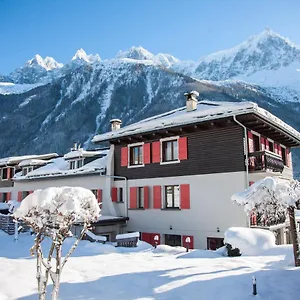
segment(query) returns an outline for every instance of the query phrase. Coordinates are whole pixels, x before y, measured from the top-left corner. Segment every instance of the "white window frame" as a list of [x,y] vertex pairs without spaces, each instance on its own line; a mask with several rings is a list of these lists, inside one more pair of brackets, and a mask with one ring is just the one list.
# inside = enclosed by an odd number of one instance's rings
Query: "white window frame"
[[[179,154],[179,136],[175,136],[173,137],[169,137],[160,139],[160,154],[161,152],[160,159],[160,164],[162,165],[169,164],[173,164],[180,163]],[[177,140],[178,153],[178,157],[177,160],[171,161],[163,161],[163,143],[166,142],[171,141],[175,141],[173,140]]]
[[[81,160],[82,163],[82,166],[80,167],[84,166],[84,158],[80,158],[76,159],[73,159],[69,161],[69,169],[71,170],[75,170],[80,168],[79,166],[78,168],[78,164]],[[71,168],[71,164],[74,163],[74,167],[76,168]]]
[[[165,210],[171,209],[169,210],[176,209],[174,210],[178,209],[181,209],[180,188],[180,184],[165,184],[167,185],[163,185],[163,209],[167,209]],[[179,206],[177,207],[178,206],[174,207],[176,206],[171,207],[167,207],[167,201],[166,196],[167,198],[166,189],[168,186],[179,187]],[[175,197],[175,194],[174,195]]]
[[[138,142],[140,143],[135,143],[129,144],[127,148],[128,148],[128,154],[127,152],[128,158],[128,168],[134,168],[143,167],[145,166],[144,159],[144,142]],[[142,164],[134,165],[130,165],[130,148],[134,147],[138,147],[136,146],[142,146],[142,162],[143,162]]]
[[[285,157],[286,155],[285,160],[286,164],[284,164],[284,168],[285,167],[289,168],[287,164],[288,164],[288,160],[287,153],[286,149],[287,147],[281,144],[278,145],[282,148],[285,148]],[[282,154],[281,156],[281,157],[283,161]]]
[[[251,133],[254,135],[258,136],[259,138],[259,150],[257,151],[262,151],[261,146],[261,134],[258,133],[252,130],[251,129]],[[253,146],[254,144],[254,138],[253,140]],[[255,150],[254,152],[256,152]]]

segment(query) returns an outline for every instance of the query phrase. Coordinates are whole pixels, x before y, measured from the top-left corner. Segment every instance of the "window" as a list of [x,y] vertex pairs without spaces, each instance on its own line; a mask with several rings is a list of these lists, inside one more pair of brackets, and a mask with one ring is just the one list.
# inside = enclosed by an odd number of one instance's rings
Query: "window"
[[286,167],[287,164],[287,159],[286,152],[286,148],[282,147],[281,148],[281,153],[283,162]]
[[123,189],[121,186],[118,190],[118,202],[124,202],[123,195]]
[[144,208],[144,191],[143,187],[138,187],[137,190],[137,208]]
[[10,200],[8,196],[8,193],[4,192],[3,194],[2,192],[2,197],[0,194],[0,202],[8,202],[6,201]]
[[274,142],[269,140],[269,151],[274,152]]
[[143,165],[143,145],[141,144],[142,145],[130,146],[129,149],[130,159],[129,161],[131,166]]
[[72,169],[76,169],[81,168],[84,164],[84,160],[82,159],[78,160],[76,160],[70,161],[70,167],[71,171]]
[[92,189],[94,190],[91,190],[94,195],[96,198],[97,200],[98,194],[98,190],[96,189]]
[[165,244],[171,246],[181,246],[181,235],[172,235],[166,234],[165,237]]
[[180,198],[179,185],[171,185],[169,186],[165,186],[165,208],[179,208],[180,206]]
[[22,194],[22,199],[23,199],[29,195],[31,193],[28,191],[23,191]]
[[2,171],[2,180],[4,180],[8,179],[8,168],[3,168]]
[[22,172],[22,176],[26,176],[29,172],[33,171],[33,167],[29,167],[31,166],[27,167],[23,167]]
[[174,139],[176,140],[170,140],[162,141],[162,161],[164,162],[177,161],[178,159],[178,139]]
[[254,152],[259,151],[260,151],[260,137],[258,135],[254,134],[253,135],[253,140]]
[[224,240],[223,238],[213,237],[207,237],[207,249],[210,250],[215,250],[223,246],[224,244]]

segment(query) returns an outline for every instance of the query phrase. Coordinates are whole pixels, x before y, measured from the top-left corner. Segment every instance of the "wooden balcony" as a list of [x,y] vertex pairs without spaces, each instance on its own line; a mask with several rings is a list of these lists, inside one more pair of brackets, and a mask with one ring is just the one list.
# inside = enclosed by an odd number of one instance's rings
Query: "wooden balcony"
[[278,172],[282,173],[284,168],[284,163],[282,159],[279,155],[274,153],[267,150],[262,150],[264,151],[258,151],[250,153],[249,154],[248,156],[249,172],[257,172],[261,171],[266,172],[264,171]]

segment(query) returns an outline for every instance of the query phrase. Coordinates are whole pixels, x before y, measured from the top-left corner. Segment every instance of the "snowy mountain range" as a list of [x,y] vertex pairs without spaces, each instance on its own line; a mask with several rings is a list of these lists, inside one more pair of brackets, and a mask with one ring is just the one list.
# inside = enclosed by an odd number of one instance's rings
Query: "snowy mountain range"
[[[68,63],[63,64],[50,57],[43,58],[37,55],[22,67],[5,76],[0,76],[0,130],[5,133],[0,135],[0,156],[48,152],[56,151],[62,153],[68,150],[73,141],[79,141],[89,148],[92,136],[96,133],[108,130],[110,118],[121,118],[125,125],[184,104],[183,92],[193,89],[200,91],[200,99],[208,99],[224,101],[253,101],[277,115],[300,131],[300,122],[297,117],[300,111],[300,47],[295,45],[287,39],[268,29],[257,35],[253,36],[234,48],[217,52],[202,58],[198,62],[180,60],[169,54],[154,54],[141,47],[132,47],[125,51],[119,51],[114,59],[101,60],[99,55],[87,55],[83,49],[79,49]],[[294,151],[295,172],[300,172],[300,153]]]

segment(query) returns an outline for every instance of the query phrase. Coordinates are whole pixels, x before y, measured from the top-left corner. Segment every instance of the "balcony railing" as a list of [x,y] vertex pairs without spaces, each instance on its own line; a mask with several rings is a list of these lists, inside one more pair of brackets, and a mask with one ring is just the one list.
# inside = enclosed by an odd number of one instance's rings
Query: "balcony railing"
[[282,159],[279,155],[274,153],[267,150],[262,150],[264,151],[259,151],[253,152],[248,154],[249,171],[265,171],[282,172],[284,168],[284,163]]

